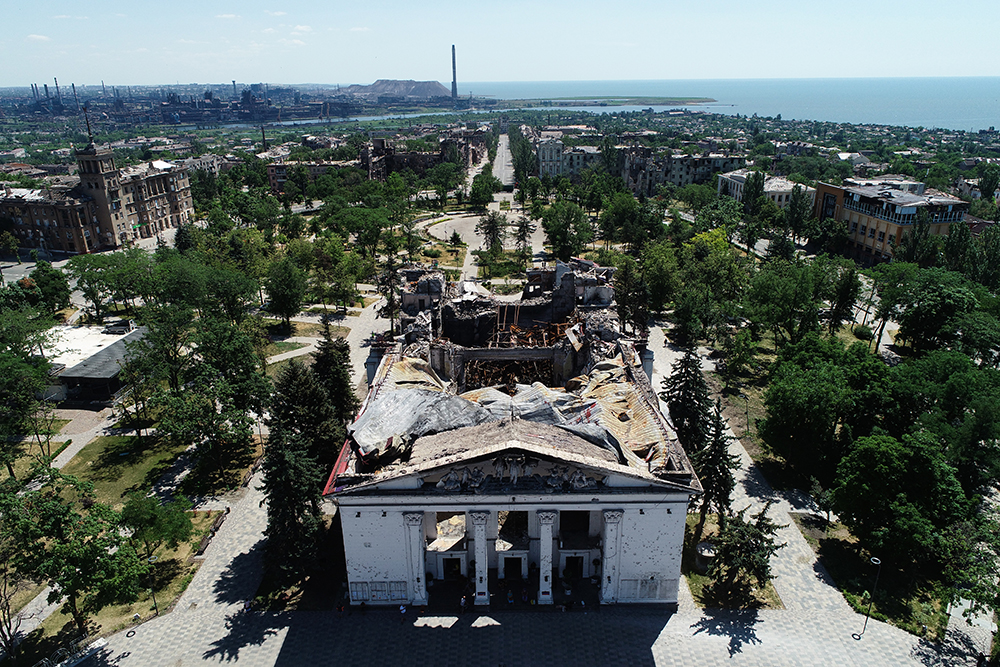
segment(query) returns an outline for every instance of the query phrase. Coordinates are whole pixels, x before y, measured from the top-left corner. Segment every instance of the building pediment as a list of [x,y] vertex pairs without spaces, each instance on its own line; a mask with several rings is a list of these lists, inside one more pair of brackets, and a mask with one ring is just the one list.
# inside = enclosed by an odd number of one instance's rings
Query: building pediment
[[450,456],[439,462],[424,462],[387,474],[377,474],[345,486],[337,495],[410,492],[426,495],[455,495],[558,494],[591,493],[603,490],[626,491],[630,490],[693,493],[695,489],[639,471],[617,462],[588,457],[580,454],[563,452],[557,455],[544,445],[511,440],[462,455]]

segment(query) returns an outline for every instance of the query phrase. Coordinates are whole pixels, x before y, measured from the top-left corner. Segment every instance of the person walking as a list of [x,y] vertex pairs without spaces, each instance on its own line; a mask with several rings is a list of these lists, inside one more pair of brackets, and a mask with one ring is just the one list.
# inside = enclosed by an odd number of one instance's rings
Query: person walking
[[400,622],[401,624],[405,623],[407,609],[405,604],[401,604],[399,608],[400,614]]

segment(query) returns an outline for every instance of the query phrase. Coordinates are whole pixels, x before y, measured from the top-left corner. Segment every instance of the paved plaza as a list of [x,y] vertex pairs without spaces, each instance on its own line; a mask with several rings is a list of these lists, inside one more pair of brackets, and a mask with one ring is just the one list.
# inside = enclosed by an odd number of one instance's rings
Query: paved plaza
[[[494,609],[451,615],[423,615],[411,608],[402,622],[396,607],[388,610],[266,613],[243,611],[243,602],[253,596],[261,579],[261,553],[266,516],[259,474],[237,499],[207,499],[200,507],[230,508],[230,514],[207,551],[203,565],[172,612],[111,636],[106,647],[84,664],[94,666],[176,667],[230,663],[248,667],[316,665],[504,665],[620,665],[847,666],[970,665],[989,642],[989,629],[970,629],[956,619],[942,647],[873,620],[862,639],[855,639],[865,620],[849,608],[787,513],[811,510],[807,497],[773,491],[735,438],[731,449],[742,461],[733,507],[757,509],[772,500],[772,519],[785,526],[779,536],[788,545],[773,558],[774,584],[785,609],[754,612],[699,610],[683,583],[679,608],[674,614],[657,608],[613,607],[562,612],[554,608]],[[373,304],[339,323],[351,328],[348,338],[356,381],[363,377],[370,333],[388,328]],[[56,460],[59,467],[95,436],[110,432],[113,416],[110,410],[66,412],[73,422],[56,440],[73,438],[73,445]],[[653,387],[657,390],[681,351],[668,345],[659,326],[650,329],[650,347],[654,352]],[[479,216],[455,216],[432,231],[444,238],[457,228],[477,248],[474,227]],[[307,354],[314,349],[315,339],[291,339],[309,346],[277,356],[273,361]],[[38,600],[36,612],[39,620],[55,607]],[[474,259],[470,252],[462,272],[474,276]],[[539,230],[533,239],[533,248],[540,252],[543,235]],[[316,321],[315,317],[303,316],[295,320]]]
[[[609,607],[562,612],[554,608],[494,609],[451,615],[423,615],[411,607],[402,622],[397,608],[346,612],[243,612],[242,602],[252,596],[261,578],[260,550],[266,518],[258,475],[237,502],[207,552],[207,559],[173,612],[107,638],[109,644],[86,664],[112,666],[163,667],[229,663],[247,667],[318,665],[417,665],[456,666],[589,665],[810,666],[839,665],[869,667],[972,665],[987,638],[953,630],[942,647],[875,620],[868,623],[864,638],[855,639],[865,620],[849,608],[786,513],[805,508],[804,500],[775,493],[758,473],[741,445],[734,441],[733,450],[743,460],[736,508],[774,500],[773,518],[789,525],[780,532],[788,546],[774,558],[775,586],[786,609],[743,612],[698,609],[684,584],[676,614],[656,608]],[[365,309],[360,318],[349,318],[355,373],[367,352],[357,345],[375,323],[374,305]],[[654,328],[649,342],[656,353],[653,384],[656,388],[678,352],[666,346],[661,330]]]

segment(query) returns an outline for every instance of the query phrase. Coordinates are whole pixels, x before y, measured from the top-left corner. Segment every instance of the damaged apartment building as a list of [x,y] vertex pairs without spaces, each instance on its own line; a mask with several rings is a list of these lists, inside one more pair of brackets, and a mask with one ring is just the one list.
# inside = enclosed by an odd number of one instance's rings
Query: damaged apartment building
[[369,393],[329,478],[324,494],[336,505],[342,532],[351,604],[410,604],[457,607],[462,596],[476,605],[506,602],[556,604],[677,603],[685,519],[690,499],[701,492],[700,483],[659,406],[648,376],[651,357],[643,342],[624,337],[613,307],[612,269],[577,260],[549,270],[532,271],[519,300],[503,301],[471,283],[447,283],[439,272],[410,267],[404,270],[404,336],[383,354],[371,376]]

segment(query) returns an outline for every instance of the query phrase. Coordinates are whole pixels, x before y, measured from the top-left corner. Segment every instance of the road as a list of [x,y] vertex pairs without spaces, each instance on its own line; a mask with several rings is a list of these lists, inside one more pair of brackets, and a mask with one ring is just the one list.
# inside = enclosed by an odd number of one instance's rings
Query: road
[[514,184],[514,173],[512,161],[512,155],[509,148],[509,138],[507,134],[501,134],[499,138],[496,157],[493,166],[493,175],[504,184],[505,189],[512,188]]

